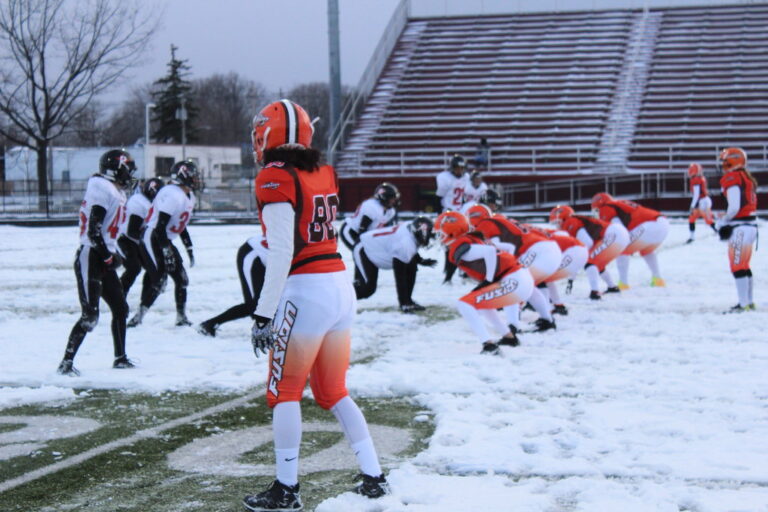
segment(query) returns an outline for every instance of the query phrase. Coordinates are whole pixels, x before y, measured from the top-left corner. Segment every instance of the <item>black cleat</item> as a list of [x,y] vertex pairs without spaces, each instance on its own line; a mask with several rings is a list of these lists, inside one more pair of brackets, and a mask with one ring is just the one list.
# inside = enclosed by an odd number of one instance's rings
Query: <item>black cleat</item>
[[482,347],[481,354],[496,355],[500,355],[500,349],[498,344],[494,342],[490,341],[484,342]]
[[188,319],[185,313],[181,312],[177,312],[176,323],[175,321],[175,326],[191,326],[192,322]]
[[594,291],[594,290],[590,292],[589,299],[594,300],[601,300],[601,295],[598,291]]
[[408,304],[404,304],[400,305],[400,310],[404,313],[414,313],[424,311],[426,310],[426,308],[416,303],[412,303]]
[[566,306],[562,304],[555,304],[553,307],[552,313],[554,314],[558,314],[563,316],[567,316],[568,314],[568,310]]
[[544,332],[550,330],[556,329],[556,325],[554,321],[547,320],[543,318],[540,318],[535,321],[535,327],[531,332]]
[[68,376],[75,377],[80,376],[80,372],[73,366],[73,361],[71,360],[63,359],[57,369],[57,373]]
[[516,334],[513,332],[511,336],[505,336],[501,338],[497,341],[497,345],[502,346],[506,346],[515,347],[520,345],[519,340]]
[[131,369],[137,367],[131,360],[126,357],[128,356],[121,356],[123,357],[116,358],[113,363],[113,369]]
[[689,238],[685,243],[685,244],[689,244],[693,243],[694,239],[693,238]]
[[354,488],[355,492],[372,499],[378,498],[387,494],[391,491],[383,473],[376,477],[361,473],[355,479],[363,480]]
[[216,332],[217,326],[206,321],[198,325],[197,332],[203,335],[211,337],[216,337]]
[[243,504],[247,510],[257,512],[280,511],[298,511],[303,509],[303,505],[301,501],[298,482],[295,486],[287,486],[275,479],[268,489],[255,495],[247,495],[243,500]]
[[619,287],[618,286],[614,286],[606,289],[607,290],[603,293],[620,293],[621,291]]

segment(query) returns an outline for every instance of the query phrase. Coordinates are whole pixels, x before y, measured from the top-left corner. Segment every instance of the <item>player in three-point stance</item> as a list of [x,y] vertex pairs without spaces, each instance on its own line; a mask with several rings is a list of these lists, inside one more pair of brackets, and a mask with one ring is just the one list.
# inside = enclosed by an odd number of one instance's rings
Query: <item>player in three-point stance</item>
[[690,180],[690,189],[692,197],[689,209],[689,238],[686,243],[691,243],[694,241],[695,223],[698,218],[702,218],[709,227],[716,231],[714,227],[714,218],[711,210],[712,206],[712,200],[708,193],[707,181],[703,174],[703,169],[701,165],[697,163],[691,163],[687,171],[687,174]]
[[228,309],[222,313],[203,322],[197,328],[198,332],[207,336],[215,337],[218,327],[223,323],[253,315],[257,305],[257,301],[263,285],[268,251],[266,247],[266,241],[262,235],[258,234],[248,239],[238,250],[236,261],[238,273],[243,295],[243,302]]
[[376,292],[379,269],[393,269],[400,310],[405,313],[423,311],[425,307],[413,301],[412,295],[416,280],[418,265],[435,266],[436,260],[422,258],[417,250],[428,245],[432,237],[432,221],[421,215],[409,223],[402,223],[390,228],[382,228],[366,232],[360,238],[360,243],[354,248],[355,274],[354,288],[358,299],[368,298]]
[[[515,331],[509,327],[519,321],[519,307],[519,303],[528,300],[534,288],[533,279],[528,269],[524,268],[514,255],[500,250],[485,242],[480,232],[469,232],[470,226],[466,216],[457,212],[445,212],[436,219],[434,228],[437,238],[448,248],[448,258],[471,278],[480,283],[473,291],[459,299],[456,303],[457,309],[483,344],[481,353],[496,355],[500,353],[500,345],[513,346],[520,345]],[[490,323],[497,332],[504,335],[499,340],[492,337],[483,320]],[[508,325],[502,321],[496,311],[499,307],[503,309]]]
[[158,193],[152,205],[140,248],[145,272],[149,277],[142,289],[140,308],[129,322],[127,327],[134,327],[140,324],[147,312],[161,292],[164,283],[169,275],[174,282],[176,309],[177,313],[175,326],[192,325],[185,313],[188,279],[180,254],[173,241],[176,237],[180,237],[186,249],[189,259],[190,267],[194,265],[194,257],[192,241],[187,229],[196,201],[194,192],[202,187],[195,162],[188,160],[175,163],[171,169],[171,179],[169,185],[164,186]]
[[371,229],[376,229],[392,225],[396,220],[398,207],[400,203],[400,193],[396,186],[386,182],[384,182],[377,186],[373,196],[360,204],[354,214],[343,222],[339,231],[339,236],[343,243],[352,251],[357,244],[362,234]]
[[119,228],[125,214],[126,197],[124,189],[131,187],[136,165],[129,153],[117,149],[108,151],[100,157],[99,172],[89,179],[84,198],[79,209],[80,246],[76,254],[74,265],[82,314],[70,333],[64,356],[57,370],[59,374],[76,376],[80,374],[73,364],[74,358],[87,333],[92,331],[98,322],[100,298],[104,298],[112,313],[111,327],[114,352],[113,368],[130,368],[134,366],[125,353],[126,320],[128,308],[116,270],[121,264],[121,258],[117,251],[117,239]]
[[[548,236],[534,230],[529,229],[507,218],[500,214],[492,215],[490,210],[484,205],[477,205],[470,208],[467,216],[471,226],[483,235],[484,239],[498,249],[514,255],[523,266],[529,270],[536,286],[545,286],[545,280],[556,271],[562,258],[562,254],[556,242],[552,241]],[[548,301],[538,288],[534,288],[527,300],[540,316],[536,321],[534,331],[541,332],[556,328],[551,312],[551,308]],[[520,321],[512,322],[512,331],[520,329]],[[519,305],[512,305],[509,310],[514,311]]]
[[585,269],[591,289],[589,298],[593,300],[600,300],[599,281],[601,276],[607,286],[606,293],[619,293],[620,289],[616,285],[606,268],[608,264],[619,256],[629,244],[629,234],[624,226],[619,223],[611,223],[602,220],[576,214],[570,206],[558,205],[550,213],[549,219],[556,227],[582,242],[589,251],[589,255]]
[[619,271],[619,289],[624,290],[629,289],[628,279],[630,256],[636,252],[641,255],[652,273],[651,286],[658,287],[665,287],[665,282],[661,276],[656,251],[668,234],[669,228],[669,223],[666,217],[659,212],[630,201],[615,199],[606,192],[598,193],[593,197],[591,205],[597,216],[603,221],[620,223],[628,230],[630,237],[630,243],[616,260]]
[[356,307],[355,293],[337,249],[336,233],[333,225],[339,204],[337,176],[333,167],[318,165],[319,153],[310,147],[313,127],[305,110],[288,99],[268,104],[254,119],[252,137],[256,161],[262,168],[257,176],[255,189],[261,222],[269,250],[263,287],[259,296],[251,338],[256,355],[269,349],[269,374],[267,380],[267,403],[273,410],[273,423],[276,464],[276,478],[266,491],[244,497],[244,505],[250,511],[301,510],[298,477],[298,461],[301,438],[301,415],[300,402],[308,378],[316,401],[320,407],[332,411],[340,423],[360,465],[362,482],[355,488],[357,492],[371,498],[383,496],[388,488],[363,414],[348,394],[345,383],[350,354],[351,329]]
[[[120,227],[120,235],[118,239],[118,250],[123,258],[124,271],[120,278],[124,293],[127,297],[130,289],[142,268],[140,250],[141,238],[152,202],[164,184],[160,178],[152,178],[144,182],[140,190],[132,195],[127,201],[125,218]],[[149,279],[145,273],[145,282]]]
[[720,181],[721,190],[727,201],[727,209],[723,217],[717,220],[716,224],[721,240],[728,240],[728,252],[731,271],[734,277],[738,296],[738,304],[729,310],[734,313],[754,310],[753,279],[750,263],[753,246],[757,238],[757,227],[755,214],[757,207],[757,182],[747,168],[747,155],[741,148],[731,147],[723,150],[720,155],[721,166],[724,174]]
[[[464,201],[464,193],[465,189],[469,183],[466,171],[466,160],[461,156],[457,154],[451,158],[448,170],[441,171],[436,177],[437,184],[436,195],[440,200],[441,212],[452,211],[459,211]],[[450,283],[455,272],[456,268],[449,259],[446,251],[446,256],[444,266],[444,284]]]

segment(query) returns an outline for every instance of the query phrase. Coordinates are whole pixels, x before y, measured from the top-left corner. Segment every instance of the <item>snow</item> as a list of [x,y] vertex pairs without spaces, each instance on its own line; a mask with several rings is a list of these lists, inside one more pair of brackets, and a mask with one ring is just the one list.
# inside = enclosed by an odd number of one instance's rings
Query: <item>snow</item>
[[[695,244],[684,245],[688,224],[675,222],[659,258],[667,289],[649,288],[650,274],[641,259],[632,259],[629,291],[596,303],[589,301],[586,280],[580,277],[567,301],[571,314],[558,318],[557,332],[522,335],[520,348],[503,348],[502,357],[480,356],[480,345],[460,318],[436,322],[386,309],[397,304],[391,272],[382,271],[376,295],[360,302],[353,347],[355,360],[372,355],[350,369],[347,382],[353,396],[388,397],[408,396],[423,409],[413,421],[433,420],[436,432],[419,455],[388,468],[394,494],[373,502],[348,493],[323,502],[317,511],[451,511],[512,509],[523,511],[768,511],[768,342],[763,330],[768,320],[765,280],[768,270],[764,249],[752,255],[758,312],[735,315],[720,314],[737,301],[724,245],[699,225]],[[216,339],[204,338],[189,328],[176,328],[171,284],[147,316],[144,325],[128,332],[128,354],[141,362],[137,370],[113,371],[108,308],[94,332],[87,336],[75,363],[83,375],[75,380],[54,373],[70,330],[79,313],[72,263],[78,237],[74,228],[23,228],[0,226],[0,301],[0,352],[3,362],[0,378],[0,407],[58,399],[75,399],[73,388],[115,388],[151,392],[199,389],[242,391],[263,383],[267,362],[253,358],[248,338],[250,323],[245,319],[224,325]],[[198,266],[190,270],[189,317],[197,323],[240,301],[235,262],[235,252],[256,226],[191,226]],[[420,269],[414,297],[418,303],[446,310],[473,284],[441,285],[440,269]],[[139,281],[131,291],[129,303],[137,308]],[[442,261],[440,248],[433,247],[428,254]]]

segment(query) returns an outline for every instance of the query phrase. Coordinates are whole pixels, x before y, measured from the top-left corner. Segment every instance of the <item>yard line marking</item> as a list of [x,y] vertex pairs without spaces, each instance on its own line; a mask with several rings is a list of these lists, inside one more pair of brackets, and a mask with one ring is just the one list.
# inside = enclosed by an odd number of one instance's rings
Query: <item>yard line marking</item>
[[163,432],[179,426],[184,425],[209,416],[236,408],[260,397],[263,393],[263,386],[258,390],[235,399],[217,405],[196,413],[169,421],[165,423],[139,431],[124,439],[112,441],[52,464],[34,470],[15,478],[0,482],[0,493],[1,493],[59,471],[82,463],[92,458],[106,453],[115,449],[131,445],[139,441],[155,437]]

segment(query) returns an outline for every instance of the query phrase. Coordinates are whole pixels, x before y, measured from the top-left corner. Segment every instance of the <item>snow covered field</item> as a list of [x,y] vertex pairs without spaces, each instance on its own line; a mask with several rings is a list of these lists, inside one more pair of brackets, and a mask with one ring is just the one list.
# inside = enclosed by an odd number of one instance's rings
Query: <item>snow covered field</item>
[[[641,259],[631,261],[631,290],[596,303],[589,301],[586,280],[582,275],[567,300],[571,315],[558,318],[557,332],[522,335],[520,348],[504,348],[502,357],[480,356],[480,344],[454,311],[451,303],[473,285],[458,281],[451,287],[441,285],[440,269],[420,269],[414,299],[433,309],[427,316],[407,316],[389,308],[397,304],[391,273],[381,272],[379,291],[371,298],[360,302],[353,347],[355,363],[347,379],[353,397],[411,397],[424,411],[415,421],[434,421],[435,433],[421,454],[388,468],[394,494],[373,502],[349,493],[324,501],[316,511],[437,511],[504,510],[527,511],[768,511],[768,334],[768,258],[765,248],[753,256],[758,312],[737,315],[719,314],[737,302],[724,246],[700,224],[697,243],[684,245],[688,224],[675,223],[659,258],[667,289],[650,289],[648,271]],[[0,225],[0,409],[26,403],[78,400],[72,388],[110,388],[155,392],[170,390],[246,391],[264,383],[267,363],[253,358],[248,337],[250,322],[245,319],[223,326],[217,339],[204,338],[190,329],[173,327],[174,307],[170,288],[158,301],[139,328],[128,331],[128,354],[141,364],[135,371],[113,371],[108,309],[104,304],[99,325],[86,339],[75,362],[83,375],[75,380],[55,374],[70,329],[79,314],[72,263],[77,241],[76,228],[19,228]],[[197,323],[241,301],[234,262],[236,250],[256,226],[191,226],[198,265],[190,270],[188,315]],[[139,281],[131,291],[129,304],[137,308]],[[443,263],[438,247],[428,251]]]

